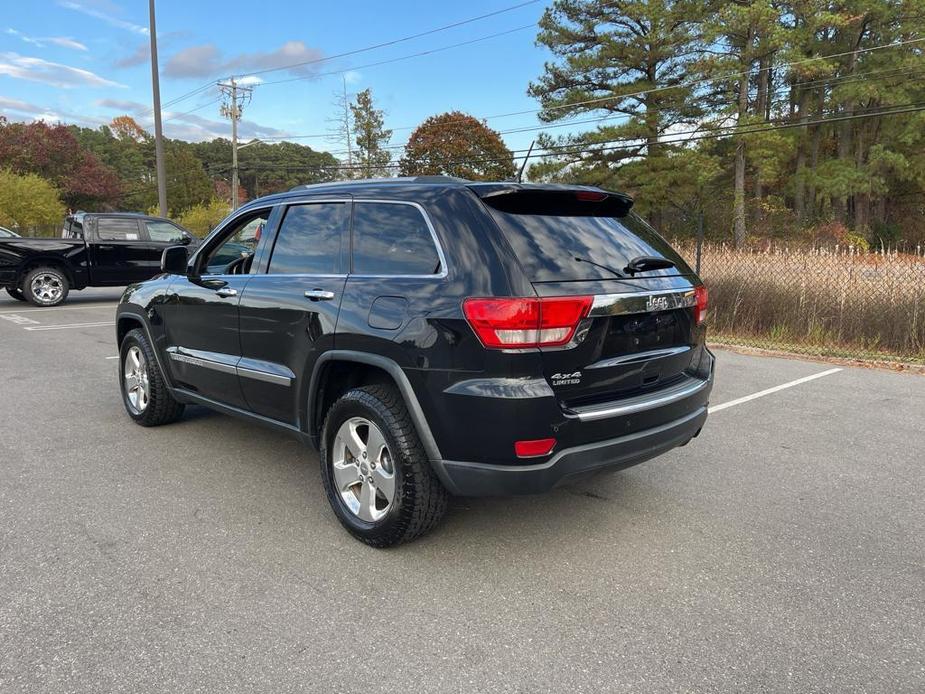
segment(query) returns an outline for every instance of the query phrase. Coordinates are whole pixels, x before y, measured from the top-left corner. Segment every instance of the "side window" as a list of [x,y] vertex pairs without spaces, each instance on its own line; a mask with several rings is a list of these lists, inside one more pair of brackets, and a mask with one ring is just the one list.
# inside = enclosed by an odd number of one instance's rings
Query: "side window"
[[117,241],[135,241],[139,240],[139,230],[138,221],[133,219],[117,218],[106,218],[104,217],[97,220],[97,233],[99,240],[104,241],[108,240]]
[[291,205],[286,212],[279,229],[270,261],[268,272],[272,274],[338,274],[344,272],[343,252],[348,221],[349,207],[347,203],[328,202]]
[[186,236],[183,231],[169,222],[161,221],[149,221],[145,221],[146,230],[151,241],[173,243],[180,243]]
[[228,274],[249,274],[253,257],[270,214],[270,209],[261,211],[238,220],[223,234],[221,243],[208,251],[206,256],[198,262],[201,275]]
[[404,204],[365,202],[356,202],[354,213],[353,252],[353,273],[361,275],[432,275],[441,271],[441,263],[431,232],[420,210],[413,206]]

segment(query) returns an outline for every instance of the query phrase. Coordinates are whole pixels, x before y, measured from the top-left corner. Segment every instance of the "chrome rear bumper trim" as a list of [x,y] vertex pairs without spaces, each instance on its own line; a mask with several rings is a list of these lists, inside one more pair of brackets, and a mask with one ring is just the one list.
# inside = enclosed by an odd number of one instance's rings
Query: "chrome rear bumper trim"
[[657,312],[692,307],[696,305],[696,300],[694,287],[686,290],[662,290],[617,294],[595,295],[589,316],[593,317]]
[[648,351],[622,355],[620,356],[606,359],[596,362],[586,367],[588,369],[592,369],[607,368],[623,364],[634,363],[672,356],[687,352],[693,349],[688,345],[677,346],[677,347],[657,349]]
[[609,403],[598,405],[571,408],[568,412],[582,421],[591,421],[618,416],[623,416],[656,408],[671,404],[692,396],[710,386],[710,380],[703,380],[689,377],[677,385],[656,392],[638,396],[621,401],[617,404]]

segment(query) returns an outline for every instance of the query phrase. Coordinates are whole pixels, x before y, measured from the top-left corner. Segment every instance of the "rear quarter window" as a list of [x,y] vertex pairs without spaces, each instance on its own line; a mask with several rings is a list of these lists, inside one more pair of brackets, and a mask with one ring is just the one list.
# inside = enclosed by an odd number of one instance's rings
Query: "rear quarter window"
[[441,260],[428,224],[422,213],[416,206],[402,203],[368,202],[359,201],[355,203],[353,229],[353,273],[360,275],[400,275],[425,276],[438,274],[442,269]]

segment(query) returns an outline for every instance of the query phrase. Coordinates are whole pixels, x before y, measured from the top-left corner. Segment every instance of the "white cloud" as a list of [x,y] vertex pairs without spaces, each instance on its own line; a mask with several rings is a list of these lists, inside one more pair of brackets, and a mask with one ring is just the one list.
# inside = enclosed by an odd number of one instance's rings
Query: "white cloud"
[[121,8],[114,4],[105,0],[58,0],[58,6],[82,13],[116,27],[141,35],[148,35],[150,30],[146,27],[124,20],[117,15],[121,14]]
[[362,77],[361,73],[357,71],[353,70],[349,70],[342,74],[344,79],[348,84],[355,84],[361,81]]
[[241,78],[237,80],[238,85],[243,86],[255,86],[263,83],[264,80],[258,76],[254,75],[249,75]]
[[57,111],[48,107],[5,97],[0,97],[0,109],[6,113],[11,120],[20,120],[43,121],[50,123],[67,122],[96,126],[102,122],[98,119],[77,114]]
[[46,109],[43,107],[18,100],[0,96],[0,108],[25,113],[38,113]]
[[125,85],[109,80],[87,70],[28,56],[24,56],[11,52],[0,53],[0,75],[42,83],[61,88],[90,87],[125,87]]
[[[251,71],[280,68],[290,65],[320,60],[322,53],[317,49],[311,48],[301,41],[287,41],[274,51],[245,53],[225,58],[214,44],[204,44],[183,49],[170,57],[162,71],[166,77],[189,78],[213,77],[224,74],[244,73]],[[313,65],[297,65],[287,70],[291,73],[301,75],[311,75],[314,71]]]
[[40,39],[59,46],[76,50],[85,51],[89,50],[86,45],[76,40],[69,37],[46,37],[48,38]]
[[116,61],[115,67],[120,68],[126,68],[144,64],[150,62],[150,44],[146,42],[137,46],[135,50],[130,54]]
[[48,37],[34,37],[30,36],[9,27],[6,31],[7,34],[18,37],[23,42],[43,48],[50,44],[81,51],[88,51],[88,47],[84,44],[76,40],[69,37],[58,36]]

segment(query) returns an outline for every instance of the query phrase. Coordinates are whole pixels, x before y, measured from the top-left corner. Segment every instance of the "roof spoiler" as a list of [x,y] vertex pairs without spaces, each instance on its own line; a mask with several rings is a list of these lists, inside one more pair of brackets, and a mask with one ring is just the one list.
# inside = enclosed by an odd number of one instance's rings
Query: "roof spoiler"
[[580,186],[545,185],[506,183],[504,184],[474,184],[469,187],[489,206],[500,211],[518,214],[540,214],[564,216],[584,216],[625,217],[633,206],[633,199],[625,194],[592,187]]

